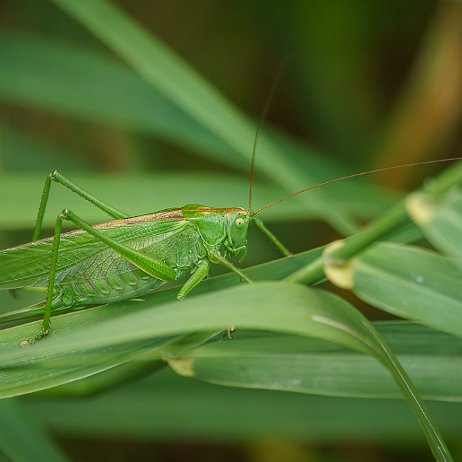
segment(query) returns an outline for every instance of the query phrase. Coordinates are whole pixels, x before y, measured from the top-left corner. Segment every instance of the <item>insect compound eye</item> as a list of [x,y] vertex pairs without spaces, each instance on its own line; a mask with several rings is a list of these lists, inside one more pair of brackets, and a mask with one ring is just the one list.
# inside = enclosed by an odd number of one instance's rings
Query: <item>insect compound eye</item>
[[237,228],[241,228],[244,224],[244,219],[242,218],[236,218],[235,220],[235,224]]

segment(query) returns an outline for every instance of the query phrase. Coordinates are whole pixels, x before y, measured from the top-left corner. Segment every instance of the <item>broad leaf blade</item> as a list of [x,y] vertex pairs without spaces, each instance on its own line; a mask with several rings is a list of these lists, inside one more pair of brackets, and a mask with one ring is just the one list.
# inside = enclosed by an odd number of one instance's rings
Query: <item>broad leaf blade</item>
[[[97,363],[106,361],[119,351],[126,355],[127,346],[144,345],[152,340],[204,330],[219,329],[227,325],[238,325],[242,328],[268,330],[305,336],[319,337],[374,356],[388,368],[420,422],[432,450],[438,460],[451,460],[441,436],[431,420],[413,385],[391,351],[366,319],[344,301],[326,292],[292,284],[282,283],[258,283],[249,285],[243,285],[220,292],[190,298],[182,303],[175,302],[153,307],[148,302],[142,302],[138,310],[115,319],[61,336],[56,335],[21,350],[9,348],[0,357],[0,363],[6,372],[20,369],[23,365],[27,374],[31,363],[37,373],[50,367],[58,367],[64,359],[67,369],[82,366],[82,355],[87,362]],[[23,334],[27,325],[3,331],[14,337]],[[54,325],[59,327],[58,320],[65,320],[74,314],[70,314],[56,318]],[[111,306],[124,308],[127,302]]]
[[451,261],[433,252],[416,247],[387,243],[380,243],[372,247],[355,258],[352,263],[351,272],[353,284],[353,291],[361,298],[379,308],[404,318],[418,321],[432,327],[458,336],[462,336],[462,294],[461,290],[462,270]]
[[[237,331],[233,336],[233,342],[219,342],[209,343],[193,350],[186,356],[177,354],[173,346],[168,348],[172,357],[168,363],[177,370],[195,378],[227,386],[270,389],[335,396],[374,398],[399,398],[399,391],[387,371],[371,357],[341,348],[323,340],[278,334]],[[414,324],[393,322],[375,325],[385,340],[391,346],[423,396],[430,399],[462,402],[462,363],[460,359],[462,340],[447,334]]]
[[410,196],[407,201],[407,209],[411,217],[421,228],[424,234],[433,245],[441,251],[458,258],[462,258],[462,191],[456,190],[448,193],[441,198],[436,198],[429,194],[417,193]]

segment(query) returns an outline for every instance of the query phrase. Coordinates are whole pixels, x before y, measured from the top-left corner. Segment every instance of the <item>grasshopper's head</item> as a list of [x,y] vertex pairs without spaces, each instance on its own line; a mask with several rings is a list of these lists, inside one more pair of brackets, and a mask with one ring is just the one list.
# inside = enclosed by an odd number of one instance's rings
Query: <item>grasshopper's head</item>
[[248,226],[251,219],[250,213],[242,208],[232,208],[227,211],[226,235],[225,246],[227,253],[232,257],[237,257],[241,260],[245,257],[247,250],[247,238]]
[[213,208],[196,204],[190,204],[181,208],[182,214],[185,218],[194,223],[201,235],[202,242],[208,247],[217,249],[223,245],[228,256],[241,258],[245,256],[247,249],[247,235],[248,225],[251,219],[251,214],[242,208]]

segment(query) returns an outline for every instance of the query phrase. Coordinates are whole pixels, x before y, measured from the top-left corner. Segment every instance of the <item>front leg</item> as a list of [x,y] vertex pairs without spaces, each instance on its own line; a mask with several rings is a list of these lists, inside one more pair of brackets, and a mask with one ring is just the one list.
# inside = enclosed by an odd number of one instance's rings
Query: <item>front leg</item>
[[208,251],[211,261],[222,264],[223,266],[239,275],[243,280],[249,283],[250,283],[254,282],[247,276],[238,268],[233,264],[221,255],[218,251],[214,249],[211,249]]
[[292,255],[292,254],[273,233],[269,230],[263,222],[257,218],[253,217],[253,220],[258,229],[264,233],[275,245],[284,256],[288,256]]
[[184,284],[181,288],[177,296],[177,300],[181,300],[197,285],[207,276],[210,268],[210,264],[208,260],[201,260],[198,264],[196,269],[189,278]]
[[[210,268],[210,262],[207,260],[201,260],[198,264],[197,268],[191,276],[185,283],[181,288],[177,296],[177,300],[181,300],[197,285],[207,276]],[[227,334],[227,337],[230,341],[232,338],[232,333],[235,329],[234,325],[229,325],[226,330]]]

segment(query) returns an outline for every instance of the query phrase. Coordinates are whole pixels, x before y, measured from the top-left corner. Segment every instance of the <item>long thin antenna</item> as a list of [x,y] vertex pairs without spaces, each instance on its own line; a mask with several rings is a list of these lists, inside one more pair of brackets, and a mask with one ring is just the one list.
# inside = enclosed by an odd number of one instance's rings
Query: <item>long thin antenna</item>
[[263,210],[275,204],[283,201],[305,192],[311,190],[333,183],[356,177],[365,175],[370,174],[383,172],[396,169],[438,163],[454,161],[458,160],[462,160],[462,157],[455,157],[451,158],[441,159],[426,161],[418,162],[393,166],[365,171],[358,173],[348,175],[325,181],[321,183],[308,187],[302,189],[282,197],[263,206],[259,208],[251,214],[254,216],[259,213]]
[[252,198],[253,188],[253,181],[255,166],[255,161],[257,145],[258,140],[261,129],[266,118],[269,108],[273,100],[276,89],[278,87],[281,76],[290,58],[286,57],[280,63],[276,74],[273,80],[270,90],[269,94],[266,100],[265,105],[259,119],[255,135],[254,140],[252,151],[252,156],[250,170],[249,198],[248,203],[248,212],[251,213]]

